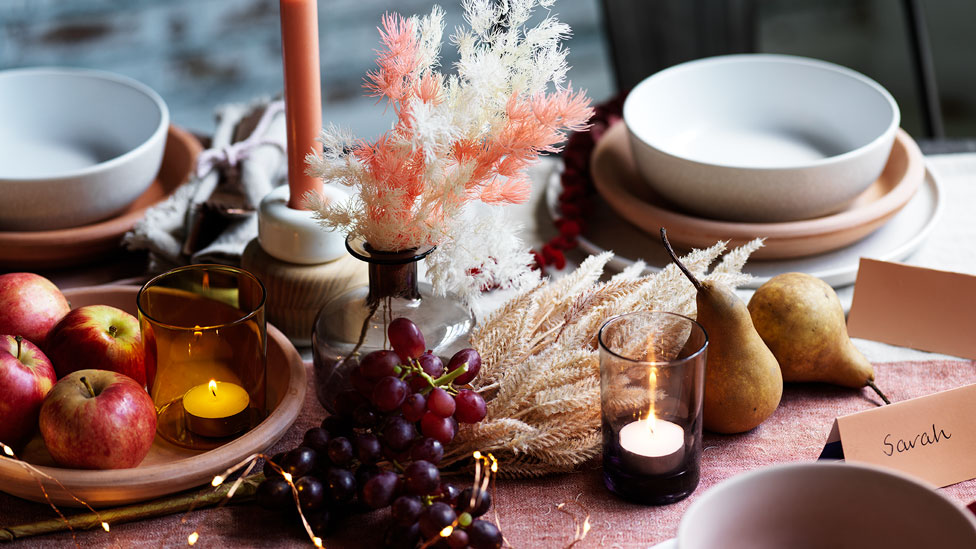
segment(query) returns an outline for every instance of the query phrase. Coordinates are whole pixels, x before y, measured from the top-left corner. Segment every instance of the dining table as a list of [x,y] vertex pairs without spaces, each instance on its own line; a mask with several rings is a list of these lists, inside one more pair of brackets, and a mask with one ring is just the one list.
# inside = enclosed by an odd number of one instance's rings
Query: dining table
[[[485,518],[498,523],[508,546],[519,548],[571,547],[652,547],[674,538],[685,510],[711,487],[741,473],[774,464],[818,460],[835,418],[880,406],[880,399],[869,389],[853,389],[815,383],[787,383],[778,409],[768,420],[749,432],[733,435],[704,434],[700,484],[691,496],[672,505],[642,506],[618,499],[605,488],[599,458],[573,472],[530,478],[509,478],[503,461],[492,489],[493,504]],[[66,531],[13,541],[13,547],[186,547],[190,533],[199,533],[194,547],[298,547],[312,545],[293,512],[269,511],[247,501],[110,526],[109,530]],[[927,155],[926,164],[938,181],[943,196],[939,218],[923,243],[904,263],[976,275],[976,222],[972,209],[976,201],[976,153]],[[976,364],[973,360],[858,339],[854,342],[875,367],[876,382],[896,402],[976,383]],[[146,253],[120,249],[93,263],[40,272],[64,289],[113,284],[140,284],[148,278]],[[558,235],[546,199],[547,187],[561,168],[561,158],[552,155],[532,167],[533,192],[530,201],[512,208],[526,244],[535,247]],[[331,534],[322,540],[325,548],[380,547],[390,518],[388,510],[336,517]],[[310,349],[299,347],[308,375],[305,403],[296,421],[266,453],[270,455],[298,446],[306,430],[319,425],[327,413],[316,399]],[[0,528],[59,517],[51,506],[0,493]],[[976,479],[937,489],[963,506],[976,502]],[[583,249],[567,251],[567,267],[546,275],[556,277],[572,270],[588,254]],[[483,296],[484,312],[504,300],[506,295],[490,291]],[[837,288],[842,300],[849,304],[856,286]],[[461,472],[454,482],[470,482],[470,471]],[[60,508],[67,515],[80,510]]]

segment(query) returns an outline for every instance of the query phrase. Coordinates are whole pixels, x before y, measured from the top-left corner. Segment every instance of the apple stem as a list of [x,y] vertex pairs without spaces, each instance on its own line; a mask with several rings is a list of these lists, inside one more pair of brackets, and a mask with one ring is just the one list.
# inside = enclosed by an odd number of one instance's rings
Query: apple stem
[[17,359],[20,360],[21,356],[21,352],[22,346],[23,336],[19,335],[15,335],[15,339],[17,343]]
[[81,383],[82,382],[89,392],[93,399],[96,395],[94,390],[88,379],[84,376],[83,375],[80,379]]
[[118,328],[114,325],[110,325],[109,328],[109,333],[113,338],[117,337],[118,333]]

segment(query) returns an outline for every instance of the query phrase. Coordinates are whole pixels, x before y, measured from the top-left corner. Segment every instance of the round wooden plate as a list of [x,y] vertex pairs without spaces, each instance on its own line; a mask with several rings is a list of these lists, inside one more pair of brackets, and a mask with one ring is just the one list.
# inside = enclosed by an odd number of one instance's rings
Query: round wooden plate
[[661,227],[665,227],[672,243],[683,248],[705,248],[720,240],[730,241],[730,245],[737,246],[758,237],[765,237],[765,245],[753,254],[752,258],[769,259],[805,257],[843,248],[867,236],[880,227],[905,206],[920,187],[925,177],[924,159],[917,145],[905,131],[899,129],[887,164],[881,176],[845,210],[828,216],[808,220],[774,223],[737,223],[696,217],[682,212],[659,196],[641,178],[634,162],[625,125],[618,123],[608,130],[594,149],[591,160],[591,173],[595,187],[601,196],[619,216],[647,233],[657,236]]
[[180,185],[188,179],[194,167],[197,155],[203,150],[201,144],[193,135],[175,126],[170,126],[159,174],[146,191],[121,214],[113,218],[85,226],[45,231],[0,231],[0,269],[32,270],[64,267],[89,262],[119,248],[122,236],[142,218],[146,209],[167,197]]
[[[272,413],[255,428],[236,439],[214,450],[199,452],[175,446],[157,436],[148,455],[138,467],[130,469],[102,470],[61,469],[54,464],[38,434],[24,450],[21,457],[58,482],[30,474],[22,462],[0,456],[0,490],[33,501],[46,502],[38,483],[38,477],[55,505],[78,507],[79,503],[72,498],[72,494],[95,507],[108,507],[151,499],[210,483],[213,477],[255,453],[265,451],[282,436],[297,418],[304,402],[307,388],[306,370],[298,352],[285,336],[273,326],[268,325],[267,364],[268,399],[275,404]],[[135,314],[138,286],[101,286],[66,290],[64,293],[74,307],[95,304],[111,305]]]

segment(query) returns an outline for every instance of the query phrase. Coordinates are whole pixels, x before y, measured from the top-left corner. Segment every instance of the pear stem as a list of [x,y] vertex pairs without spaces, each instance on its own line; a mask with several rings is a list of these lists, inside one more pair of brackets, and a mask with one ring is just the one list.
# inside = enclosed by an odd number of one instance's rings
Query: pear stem
[[84,376],[83,375],[80,379],[80,380],[84,385],[89,392],[92,398],[96,396],[95,392],[91,384],[88,379]]
[[667,238],[666,229],[661,227],[660,232],[663,243],[672,260],[691,282],[698,291],[701,291],[702,287],[700,282],[686,267],[678,258],[675,253]]
[[866,385],[875,391],[880,397],[887,406],[891,404],[890,400],[886,396],[874,382],[873,380],[867,380]]
[[23,337],[20,335],[16,335],[15,340],[17,344],[17,351],[16,356],[19,361],[21,357],[21,355]]

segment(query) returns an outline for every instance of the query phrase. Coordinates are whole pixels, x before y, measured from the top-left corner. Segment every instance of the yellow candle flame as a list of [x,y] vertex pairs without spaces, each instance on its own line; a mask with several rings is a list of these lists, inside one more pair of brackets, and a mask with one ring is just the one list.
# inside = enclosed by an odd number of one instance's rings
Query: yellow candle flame
[[655,406],[656,387],[657,383],[656,367],[649,367],[648,380],[648,390],[649,404],[646,416],[642,419],[646,420],[648,432],[653,434],[654,430],[654,424],[656,423]]
[[211,379],[208,385],[208,387],[213,396],[216,397],[217,395],[217,385],[215,380]]

